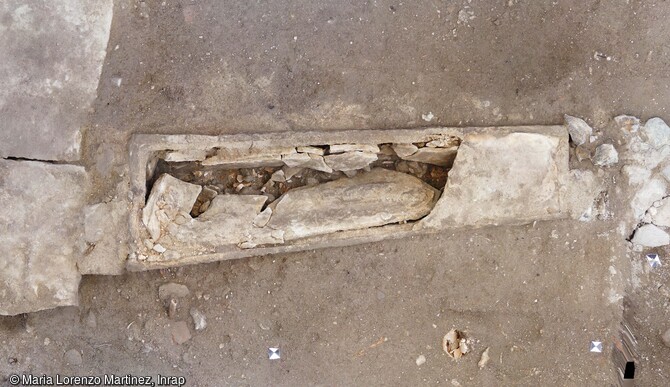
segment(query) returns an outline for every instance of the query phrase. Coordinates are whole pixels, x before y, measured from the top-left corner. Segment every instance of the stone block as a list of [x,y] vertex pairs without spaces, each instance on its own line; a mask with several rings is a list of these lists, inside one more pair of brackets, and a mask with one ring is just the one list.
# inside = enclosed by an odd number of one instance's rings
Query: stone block
[[3,85],[0,89],[0,115],[2,119],[2,129],[0,133],[0,157],[15,157],[44,160],[74,161],[79,159],[82,129],[86,124],[90,108],[97,95],[97,89],[110,31],[114,3],[110,0],[66,0],[52,1],[30,0],[5,0],[0,3],[0,80]]
[[57,165],[40,162],[0,160],[0,221],[0,234],[3,238],[0,248],[0,314],[11,315],[69,305],[77,305],[80,274],[77,268],[77,259],[83,252],[84,227],[83,210],[88,188],[87,178],[83,167],[67,165]]
[[[131,270],[154,269],[221,260],[364,243],[470,226],[476,227],[501,224],[523,224],[535,221],[581,216],[594,200],[588,195],[597,192],[598,179],[575,179],[568,176],[568,132],[566,126],[523,126],[486,128],[439,128],[313,132],[291,132],[214,136],[134,135],[130,145],[130,170],[132,205],[130,216],[131,248],[127,268]],[[228,154],[238,149],[254,149],[259,153],[286,147],[292,149],[314,146],[323,147],[339,144],[376,144],[386,151],[392,151],[387,144],[395,144],[396,154],[405,144],[409,155],[417,152],[421,143],[434,145],[428,148],[456,151],[453,168],[448,173],[446,186],[436,204],[414,217],[389,217],[388,209],[401,204],[408,211],[418,210],[422,203],[404,200],[412,197],[409,187],[413,185],[395,178],[400,196],[383,191],[384,184],[371,185],[366,194],[358,189],[360,181],[341,190],[324,190],[332,185],[337,186],[369,174],[361,173],[349,178],[342,176],[333,181],[291,188],[263,210],[263,204],[250,202],[248,207],[239,203],[244,195],[228,195],[219,212],[209,209],[196,218],[184,217],[167,228],[168,232],[157,242],[168,251],[158,254],[146,240],[151,237],[142,220],[143,208],[152,205],[145,202],[147,186],[147,167],[168,150],[183,152],[198,150]],[[288,160],[305,163],[320,155],[290,152]],[[578,191],[580,200],[569,200],[565,196]],[[284,177],[276,180],[288,180],[290,174],[284,169]],[[398,170],[399,177],[411,176]],[[386,198],[398,203],[385,203]],[[336,191],[342,195],[329,195]]]
[[441,228],[460,226],[477,226],[507,224],[520,224],[539,219],[550,219],[566,213],[562,209],[560,200],[561,180],[567,172],[568,156],[568,143],[564,127],[553,132],[537,133],[519,132],[501,135],[495,133],[466,135],[459,149],[442,196],[431,213],[421,221],[420,227]]

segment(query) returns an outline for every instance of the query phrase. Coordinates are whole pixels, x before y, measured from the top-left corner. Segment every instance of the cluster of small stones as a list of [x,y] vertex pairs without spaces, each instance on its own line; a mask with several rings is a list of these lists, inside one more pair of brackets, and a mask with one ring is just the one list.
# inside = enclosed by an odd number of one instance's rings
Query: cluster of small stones
[[650,118],[643,126],[638,118],[630,116],[619,116],[614,119],[623,133],[626,149],[624,156],[625,165],[623,172],[634,192],[630,205],[635,227],[630,240],[631,248],[637,252],[670,244],[670,203],[668,191],[670,187],[670,128],[661,118]]
[[618,163],[619,160],[617,151],[613,145],[608,143],[600,144],[592,151],[593,145],[597,143],[598,137],[593,134],[593,129],[581,118],[565,115],[565,119],[570,137],[572,143],[576,146],[575,153],[579,161],[590,159],[595,166],[606,167],[610,167]]

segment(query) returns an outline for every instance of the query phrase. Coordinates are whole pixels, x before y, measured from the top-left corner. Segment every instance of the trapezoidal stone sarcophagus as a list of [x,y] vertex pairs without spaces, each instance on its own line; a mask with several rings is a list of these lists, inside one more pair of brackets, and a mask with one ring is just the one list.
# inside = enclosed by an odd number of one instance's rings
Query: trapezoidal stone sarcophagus
[[292,251],[355,244],[461,227],[525,223],[567,217],[575,211],[575,202],[566,199],[571,195],[567,129],[563,126],[528,126],[524,127],[457,128],[433,128],[414,130],[291,132],[251,135],[202,136],[198,135],[135,135],[130,144],[132,206],[130,215],[131,251],[127,267],[132,270],[142,270]]

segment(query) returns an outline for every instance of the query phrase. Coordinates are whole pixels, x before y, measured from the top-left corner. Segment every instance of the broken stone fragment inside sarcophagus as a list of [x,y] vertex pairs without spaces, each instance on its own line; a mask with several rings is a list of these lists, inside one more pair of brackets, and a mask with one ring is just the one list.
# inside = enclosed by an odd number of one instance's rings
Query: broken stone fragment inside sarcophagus
[[289,240],[343,231],[376,227],[392,223],[405,222],[418,219],[429,213],[439,195],[439,191],[411,175],[383,169],[375,169],[369,172],[359,174],[352,178],[345,178],[311,187],[300,188],[288,192],[273,204],[273,214],[265,227],[284,231],[284,240]]

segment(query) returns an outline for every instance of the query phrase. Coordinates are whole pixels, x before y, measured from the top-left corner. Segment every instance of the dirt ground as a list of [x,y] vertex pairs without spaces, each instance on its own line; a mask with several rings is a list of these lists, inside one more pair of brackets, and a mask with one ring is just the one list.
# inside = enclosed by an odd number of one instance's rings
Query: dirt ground
[[[521,226],[465,230],[401,240],[110,277],[85,276],[80,289],[80,306],[0,319],[0,383],[10,384],[2,376],[17,373],[87,375],[116,374],[185,376],[189,386],[230,385],[400,385],[437,384],[471,386],[520,385],[609,386],[614,380],[609,354],[622,313],[632,322],[642,357],[638,371],[640,386],[664,386],[670,374],[669,349],[661,343],[660,334],[669,328],[669,268],[649,270],[640,253],[628,252],[624,238],[617,229],[626,205],[618,167],[608,171],[612,219],[587,223],[568,220]],[[645,119],[658,115],[667,121],[669,5],[666,1],[421,1],[299,1],[251,2],[183,1],[117,1],[112,31],[91,123],[84,137],[84,164],[95,180],[91,203],[116,195],[115,187],[127,177],[127,141],[132,133],[181,133],[216,134],[297,130],[414,128],[426,126],[481,126],[562,123],[564,113],[583,117],[607,138],[615,135],[604,129],[613,116],[626,113]],[[441,339],[450,328],[462,329],[473,341],[472,352],[456,363],[441,348]],[[179,304],[175,319],[169,319],[157,288],[168,281],[187,285],[191,294]],[[193,338],[181,345],[174,344],[170,333],[178,321],[187,321]],[[208,326],[196,332],[188,312],[192,307],[205,314]],[[588,353],[589,340],[603,340],[604,354]],[[267,348],[280,347],[282,360],[268,361]],[[476,365],[487,346],[492,360],[481,369]],[[81,362],[65,354],[73,349],[81,353]],[[429,123],[420,116],[430,112],[436,117]],[[422,366],[415,363],[420,354],[427,359]]]

